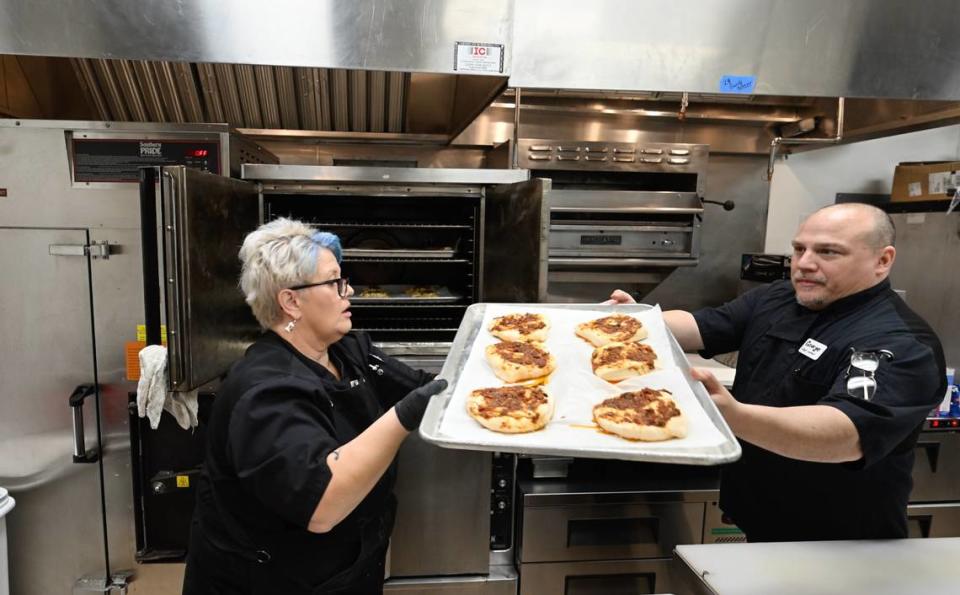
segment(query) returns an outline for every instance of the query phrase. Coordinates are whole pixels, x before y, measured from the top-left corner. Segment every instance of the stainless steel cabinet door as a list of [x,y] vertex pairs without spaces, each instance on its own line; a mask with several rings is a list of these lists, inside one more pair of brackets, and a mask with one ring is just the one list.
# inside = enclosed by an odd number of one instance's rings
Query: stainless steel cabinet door
[[[0,485],[8,488],[17,501],[17,507],[7,516],[11,591],[15,595],[70,594],[76,580],[87,575],[106,577],[108,563],[105,551],[99,463],[74,464],[74,443],[68,398],[78,385],[95,383],[89,260],[81,248],[90,243],[87,230],[61,229],[0,228],[0,338]],[[83,403],[87,449],[98,447],[97,419],[98,393]],[[54,255],[50,252],[79,252],[80,256]]]

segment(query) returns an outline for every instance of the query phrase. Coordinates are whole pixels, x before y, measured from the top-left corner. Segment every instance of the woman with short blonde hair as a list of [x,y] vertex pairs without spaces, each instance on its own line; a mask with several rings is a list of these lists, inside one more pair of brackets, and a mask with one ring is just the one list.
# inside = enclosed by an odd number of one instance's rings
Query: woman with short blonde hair
[[240,287],[264,333],[231,369],[215,399],[207,431],[207,453],[200,478],[184,583],[183,594],[240,593],[244,594],[381,593],[385,554],[394,514],[395,456],[404,438],[419,425],[430,397],[446,388],[446,382],[406,366],[376,349],[364,333],[352,332],[349,297],[354,293],[340,269],[342,253],[339,238],[299,221],[279,218],[248,234],[239,253],[242,264]]

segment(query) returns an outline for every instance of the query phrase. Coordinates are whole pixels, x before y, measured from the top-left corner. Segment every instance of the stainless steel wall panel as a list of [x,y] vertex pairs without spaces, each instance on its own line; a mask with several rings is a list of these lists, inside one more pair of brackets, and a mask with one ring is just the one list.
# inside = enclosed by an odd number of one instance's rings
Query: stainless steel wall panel
[[694,0],[679,3],[668,0],[603,0],[586,5],[576,0],[526,0],[516,3],[511,87],[664,91],[718,93],[722,76],[731,75],[756,76],[755,93],[798,96],[889,97],[947,99],[960,98],[960,71],[953,66],[960,60],[960,46],[951,42],[956,23],[960,20],[960,4],[952,0],[926,0],[909,4],[895,0],[738,0],[734,1]]
[[165,60],[192,62],[231,63],[454,73],[454,50],[456,41],[502,44],[505,48],[504,73],[510,70],[510,50],[513,33],[512,18],[514,0],[490,0],[480,3],[470,0],[409,0],[402,2],[384,2],[380,0],[281,0],[265,10],[262,4],[248,0],[227,3],[211,0],[183,3],[156,2],[131,4],[124,0],[79,0],[67,3],[56,0],[7,0],[0,14],[0,53],[59,56]]
[[[253,65],[234,65],[235,78],[243,116],[243,125],[255,128],[263,128],[263,120],[258,98],[258,79],[255,74]],[[231,119],[231,123],[236,122]]]
[[[414,432],[405,441],[398,455],[400,470],[395,490],[399,503],[396,526],[393,533],[390,565],[391,577],[472,574],[485,574],[489,566],[489,543],[486,537],[490,531],[490,502],[491,454],[443,449],[425,442]],[[467,491],[457,488],[464,485],[476,486],[480,489]]]
[[896,214],[892,216],[897,232],[897,261],[891,271],[890,280],[893,287],[906,290],[906,300],[909,306],[935,329],[942,343],[947,365],[960,368],[960,301],[960,275],[957,264],[957,256],[960,252],[960,216],[956,213],[942,213]]

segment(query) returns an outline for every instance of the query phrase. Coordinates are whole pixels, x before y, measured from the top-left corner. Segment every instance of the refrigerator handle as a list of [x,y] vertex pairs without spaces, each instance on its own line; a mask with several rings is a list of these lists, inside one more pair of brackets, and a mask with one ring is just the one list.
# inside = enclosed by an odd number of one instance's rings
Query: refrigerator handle
[[73,459],[74,463],[93,463],[98,460],[99,454],[96,448],[87,451],[85,444],[83,412],[83,404],[87,397],[96,394],[98,388],[93,384],[81,384],[76,387],[69,398],[69,404],[73,411],[73,420],[74,452]]

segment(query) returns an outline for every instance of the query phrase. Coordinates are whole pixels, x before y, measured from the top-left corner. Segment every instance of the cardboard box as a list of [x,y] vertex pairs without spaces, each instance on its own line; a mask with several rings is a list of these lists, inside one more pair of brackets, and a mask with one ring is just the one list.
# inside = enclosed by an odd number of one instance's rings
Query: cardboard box
[[950,200],[953,194],[953,190],[948,195],[948,189],[953,189],[960,187],[960,162],[909,162],[899,164],[895,170],[891,195],[891,202],[912,202],[936,200]]

